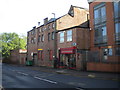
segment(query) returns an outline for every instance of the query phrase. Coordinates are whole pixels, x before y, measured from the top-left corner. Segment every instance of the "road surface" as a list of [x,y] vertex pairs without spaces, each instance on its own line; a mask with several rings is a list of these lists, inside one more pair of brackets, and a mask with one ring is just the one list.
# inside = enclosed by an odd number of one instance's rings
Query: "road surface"
[[2,86],[5,88],[67,88],[65,89],[71,88],[75,90],[79,89],[80,90],[84,90],[84,88],[119,88],[119,82],[117,81],[107,80],[103,80],[84,77],[76,77],[68,75],[64,75],[55,73],[50,73],[39,71],[32,70],[28,68],[24,67],[15,66],[6,64],[3,64],[2,67]]

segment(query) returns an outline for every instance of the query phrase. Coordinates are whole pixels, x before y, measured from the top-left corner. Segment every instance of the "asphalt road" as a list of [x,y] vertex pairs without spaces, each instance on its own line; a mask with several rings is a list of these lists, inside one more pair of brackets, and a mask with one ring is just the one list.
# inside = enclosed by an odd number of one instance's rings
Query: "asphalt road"
[[5,88],[64,88],[68,89],[69,88],[84,90],[83,88],[119,88],[119,84],[120,85],[118,81],[106,80],[95,79],[91,78],[77,77],[72,76],[68,75],[66,75],[51,73],[44,72],[32,70],[25,67],[21,67],[5,64],[3,64],[2,67],[2,86]]

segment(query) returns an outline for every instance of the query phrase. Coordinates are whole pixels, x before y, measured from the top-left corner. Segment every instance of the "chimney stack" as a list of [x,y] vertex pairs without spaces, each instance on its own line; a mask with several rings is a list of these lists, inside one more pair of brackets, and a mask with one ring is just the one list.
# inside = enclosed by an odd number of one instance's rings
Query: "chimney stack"
[[40,22],[38,22],[38,26],[40,26]]
[[44,24],[45,26],[48,22],[48,17],[44,19]]

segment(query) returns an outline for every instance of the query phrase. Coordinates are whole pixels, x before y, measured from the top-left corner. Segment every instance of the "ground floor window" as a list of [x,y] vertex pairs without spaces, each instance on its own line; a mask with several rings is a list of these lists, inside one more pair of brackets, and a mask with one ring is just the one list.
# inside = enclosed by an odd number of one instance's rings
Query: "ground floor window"
[[60,54],[60,66],[75,67],[76,67],[76,61],[75,54]]
[[44,53],[45,52],[41,51],[41,58],[43,61],[44,57]]
[[115,54],[118,56],[120,56],[120,47],[116,47],[118,48],[115,48]]
[[40,61],[41,53],[41,52],[38,52],[38,58]]

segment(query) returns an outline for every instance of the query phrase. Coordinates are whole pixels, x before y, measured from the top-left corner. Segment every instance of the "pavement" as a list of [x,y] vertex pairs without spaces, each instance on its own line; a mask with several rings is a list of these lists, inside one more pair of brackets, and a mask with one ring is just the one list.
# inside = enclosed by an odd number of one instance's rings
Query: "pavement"
[[35,66],[23,66],[29,68],[29,69],[45,72],[54,73],[68,75],[79,77],[83,77],[92,78],[98,79],[109,80],[120,81],[120,73],[114,73],[100,72],[86,71],[82,71],[78,70],[80,71],[76,70],[64,69],[58,69],[57,67],[57,69],[49,67],[45,67]]

